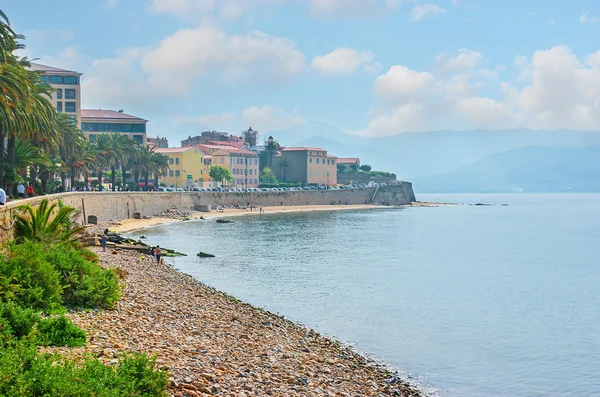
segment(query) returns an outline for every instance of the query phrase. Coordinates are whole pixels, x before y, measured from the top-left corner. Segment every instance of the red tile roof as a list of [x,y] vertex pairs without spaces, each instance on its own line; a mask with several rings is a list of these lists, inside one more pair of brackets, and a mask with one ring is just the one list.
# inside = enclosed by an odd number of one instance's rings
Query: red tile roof
[[360,162],[359,158],[338,158],[338,163],[341,164],[356,164]]
[[226,152],[233,154],[243,154],[259,156],[256,152],[254,152],[242,149],[239,149],[231,147],[223,147],[221,148],[212,154],[220,154],[217,152],[221,151]]
[[81,109],[81,119],[90,118],[105,119],[126,120],[147,121],[147,120],[134,116],[121,112],[112,110],[94,109]]
[[186,150],[194,149],[198,150],[197,149],[193,147],[176,147],[172,148],[156,148],[154,151],[158,153],[166,153],[164,154],[171,153],[182,153],[188,151]]
[[327,151],[321,148],[309,147],[287,147],[282,150],[284,151],[320,151],[325,152]]
[[82,74],[74,71],[63,69],[58,68],[45,65],[36,63],[31,63],[31,65],[30,69],[34,71],[40,71],[50,73],[65,73],[81,75]]

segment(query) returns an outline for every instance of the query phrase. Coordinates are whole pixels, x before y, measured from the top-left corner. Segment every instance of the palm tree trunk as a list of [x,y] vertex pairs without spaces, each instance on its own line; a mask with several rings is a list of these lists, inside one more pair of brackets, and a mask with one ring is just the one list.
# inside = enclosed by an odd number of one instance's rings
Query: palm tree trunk
[[[16,134],[10,134],[7,140],[7,162],[13,169],[15,165],[15,160],[16,138]],[[13,191],[14,189],[14,183],[10,183],[6,185],[6,193],[10,195],[15,195]]]
[[139,190],[139,172],[136,171],[134,174],[135,186],[135,191]]
[[145,174],[145,187],[146,191],[148,190],[149,182],[149,174],[147,171]]
[[49,178],[49,174],[47,171],[43,171],[40,173],[41,187],[41,193],[43,194],[47,193],[47,183]]
[[98,185],[98,189],[101,190],[103,189],[102,184],[103,180],[102,179],[102,173],[101,169],[98,173],[98,180],[99,184]]
[[0,188],[4,187],[4,143],[5,136],[4,131],[0,131]]
[[112,191],[115,192],[116,190],[116,178],[115,171],[116,173],[116,168],[113,164],[113,166],[111,166],[111,173]]

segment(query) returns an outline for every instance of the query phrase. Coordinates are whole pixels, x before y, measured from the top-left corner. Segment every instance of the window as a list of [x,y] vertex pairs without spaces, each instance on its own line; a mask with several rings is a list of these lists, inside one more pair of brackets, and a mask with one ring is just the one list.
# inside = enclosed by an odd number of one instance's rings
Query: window
[[255,177],[254,182],[254,184],[258,184],[258,181]]
[[176,170],[175,172],[175,176],[178,177],[180,176],[180,170]]
[[309,176],[312,177],[312,171],[310,171]]
[[141,135],[133,135],[133,141],[137,144],[141,145],[143,142],[143,136]]
[[252,169],[249,169],[249,175],[252,175]]
[[169,164],[171,164],[171,166],[174,162],[173,158],[169,158]]
[[69,76],[43,75],[41,76],[40,76],[42,81],[52,84],[78,85],[79,83],[79,77],[77,76]]
[[128,133],[132,132],[136,133],[142,133],[146,132],[145,124],[141,123],[107,123],[87,122],[83,122],[81,127],[83,131],[104,132],[119,132]]
[[258,165],[258,159],[255,158],[254,161],[254,165]]
[[223,164],[224,164],[224,160],[223,156],[220,160],[220,163]]
[[76,102],[65,102],[65,111],[68,112],[76,112]]
[[63,90],[61,89],[57,89],[56,96],[57,94],[57,99],[62,99],[63,97]]
[[319,158],[316,159],[316,164],[319,164]]
[[331,163],[333,165],[336,163],[334,161],[336,160],[332,160]]
[[63,79],[63,84],[71,84],[75,85],[79,84],[79,77],[75,76],[64,76]]
[[65,89],[65,99],[76,99],[76,90],[74,89]]
[[309,158],[309,163],[312,163],[312,158]]
[[179,158],[175,158],[175,163],[177,166],[180,162],[179,163]]
[[328,173],[327,171],[327,177],[331,176],[330,175],[329,171]]
[[62,112],[63,110],[63,103],[61,102],[57,102],[57,110],[58,112]]
[[174,171],[173,170],[169,170],[169,176],[172,177],[174,176]]

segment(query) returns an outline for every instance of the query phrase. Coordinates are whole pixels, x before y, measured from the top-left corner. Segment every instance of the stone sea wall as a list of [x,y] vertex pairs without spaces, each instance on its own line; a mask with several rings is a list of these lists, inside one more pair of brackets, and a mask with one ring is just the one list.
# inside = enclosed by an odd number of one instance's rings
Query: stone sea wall
[[[61,199],[64,204],[82,210],[78,220],[82,222],[84,213],[86,217],[90,215],[97,216],[98,221],[119,220],[133,217],[134,213],[139,213],[143,216],[152,216],[168,209],[192,210],[202,205],[219,206],[286,206],[309,205],[343,205],[358,204],[403,205],[416,201],[411,183],[403,182],[396,185],[376,187],[336,190],[314,191],[254,192],[243,193],[233,192],[222,193],[212,192],[72,192],[39,197],[11,202],[0,208],[0,224],[6,227],[10,225],[12,210],[18,206],[26,203],[34,204],[46,197],[54,201]],[[0,228],[0,239],[4,231]]]

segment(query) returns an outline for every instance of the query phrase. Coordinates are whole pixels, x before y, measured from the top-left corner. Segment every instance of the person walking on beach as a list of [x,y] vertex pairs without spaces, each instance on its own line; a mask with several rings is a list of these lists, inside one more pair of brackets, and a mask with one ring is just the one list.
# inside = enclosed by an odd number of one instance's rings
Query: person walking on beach
[[25,186],[21,183],[19,183],[19,185],[17,187],[18,196],[22,199],[26,198],[25,197]]
[[154,255],[157,261],[157,263],[158,265],[161,261],[162,252],[158,244],[154,250]]
[[103,249],[103,251],[106,251],[107,238],[107,236],[108,238],[106,230],[105,232],[101,237],[101,245]]

